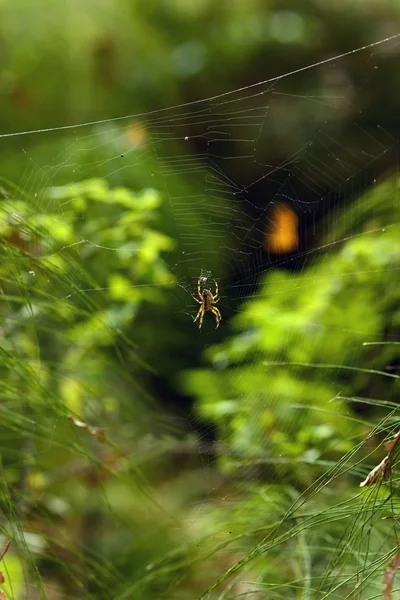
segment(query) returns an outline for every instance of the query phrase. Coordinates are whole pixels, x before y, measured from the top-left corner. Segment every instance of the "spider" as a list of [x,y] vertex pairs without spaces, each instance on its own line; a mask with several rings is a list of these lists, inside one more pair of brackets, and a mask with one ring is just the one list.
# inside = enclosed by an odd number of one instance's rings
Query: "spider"
[[205,312],[210,310],[216,317],[216,328],[218,328],[222,317],[220,312],[218,308],[214,306],[219,300],[218,291],[218,283],[214,280],[216,288],[216,292],[214,296],[209,289],[204,289],[201,293],[200,288],[201,277],[198,280],[198,298],[192,294],[192,297],[201,305],[194,321],[195,323],[200,316],[199,327],[200,329],[202,326],[204,315]]

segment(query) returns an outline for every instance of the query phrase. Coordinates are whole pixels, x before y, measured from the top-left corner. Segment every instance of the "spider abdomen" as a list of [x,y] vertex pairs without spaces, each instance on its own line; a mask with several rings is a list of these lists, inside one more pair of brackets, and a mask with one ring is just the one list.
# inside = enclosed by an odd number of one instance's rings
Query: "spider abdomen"
[[211,307],[213,303],[213,296],[210,290],[204,288],[202,296],[203,298],[203,302],[204,310],[206,311],[210,310]]

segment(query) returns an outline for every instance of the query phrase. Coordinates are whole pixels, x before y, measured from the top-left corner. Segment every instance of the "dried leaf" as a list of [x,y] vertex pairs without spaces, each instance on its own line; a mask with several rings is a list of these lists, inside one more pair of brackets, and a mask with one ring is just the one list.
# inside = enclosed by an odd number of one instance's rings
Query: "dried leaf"
[[393,587],[394,579],[398,569],[400,562],[400,553],[399,553],[390,561],[389,566],[384,572],[383,582],[386,586],[383,592],[383,600],[393,600],[391,592]]
[[375,468],[371,470],[367,477],[364,481],[360,483],[360,487],[366,486],[370,486],[374,484],[378,484],[383,480],[381,479],[388,480],[391,473],[391,463],[387,455]]
[[[8,541],[1,555],[0,556],[0,562],[2,561],[8,550],[10,546],[11,542],[12,541]],[[5,600],[7,597],[5,593],[6,592],[0,591],[0,600]],[[0,571],[0,583],[4,583],[5,581],[5,577],[3,573],[3,572]]]
[[3,559],[9,548],[11,544],[11,540],[9,540],[6,545],[1,555],[0,556],[0,563],[2,559],[3,561]]
[[383,473],[383,479],[386,481],[390,479],[391,473],[392,462],[390,458],[388,457],[387,457],[388,459],[385,465]]
[[400,430],[399,430],[393,439],[385,443],[384,444],[385,449],[389,452],[393,450],[393,449],[398,443],[400,439]]

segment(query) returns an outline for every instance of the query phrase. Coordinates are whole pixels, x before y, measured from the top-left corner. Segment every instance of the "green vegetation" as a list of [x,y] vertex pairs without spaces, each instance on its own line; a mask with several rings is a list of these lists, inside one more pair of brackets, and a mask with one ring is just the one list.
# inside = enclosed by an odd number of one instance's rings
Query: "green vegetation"
[[[190,372],[184,376],[184,389],[198,398],[198,410],[205,419],[214,421],[224,448],[218,458],[220,469],[231,479],[234,510],[218,509],[213,528],[222,523],[245,540],[245,558],[235,566],[246,566],[248,558],[262,556],[271,548],[273,556],[270,562],[263,559],[249,565],[253,579],[278,597],[294,597],[297,585],[320,597],[329,592],[335,597],[345,598],[368,573],[369,582],[360,584],[365,598],[379,592],[386,558],[396,551],[397,541],[388,513],[396,510],[397,501],[382,490],[357,497],[355,491],[367,473],[364,461],[379,444],[384,434],[396,433],[399,424],[395,400],[400,377],[386,366],[394,364],[398,354],[398,343],[365,344],[366,340],[395,340],[399,317],[399,291],[397,282],[400,254],[399,215],[393,213],[393,199],[400,188],[396,178],[384,182],[353,203],[349,210],[343,212],[337,227],[341,241],[330,256],[324,255],[300,275],[277,269],[264,278],[259,294],[248,302],[233,320],[236,334],[205,352],[211,367]],[[348,227],[354,213],[358,215],[359,229]],[[286,555],[291,557],[284,572],[276,566],[284,562]],[[366,451],[362,451],[364,439],[371,435]],[[383,229],[389,213],[393,225]],[[264,525],[256,525],[261,516]],[[292,582],[286,596],[284,589]],[[382,515],[389,519],[382,524]]]
[[[258,294],[241,307],[232,321],[236,332],[234,336],[208,349],[206,355],[213,368],[192,371],[185,378],[185,390],[199,399],[199,411],[207,420],[211,419],[222,426],[222,437],[246,459],[268,455],[303,459],[311,463],[323,454],[338,459],[365,431],[366,423],[356,418],[348,403],[350,397],[395,398],[396,374],[385,370],[397,357],[397,345],[365,346],[364,341],[395,340],[398,321],[399,290],[397,284],[397,271],[400,266],[400,240],[399,213],[393,213],[393,198],[399,190],[399,180],[391,179],[373,189],[352,204],[351,208],[343,212],[336,229],[338,237],[334,253],[324,254],[302,273],[293,273],[277,268],[264,278]],[[301,469],[295,476],[310,484],[314,476],[313,471]],[[358,220],[359,229],[346,227],[353,221],[351,213],[361,215]],[[370,377],[375,371],[380,371],[381,377]],[[380,414],[369,411],[370,419]],[[384,228],[390,217],[392,225]]]
[[[5,66],[0,77],[0,486],[0,600],[81,598],[127,600],[234,600],[394,599],[398,589],[398,450],[400,210],[398,164],[398,38],[373,47],[372,43],[394,34],[400,7],[390,2],[296,2],[167,0],[133,3],[127,0],[90,3],[18,0],[1,8],[0,48]],[[201,331],[193,321],[199,306],[193,299],[199,276],[201,289],[219,284],[222,322],[216,330],[214,316],[207,311]]]

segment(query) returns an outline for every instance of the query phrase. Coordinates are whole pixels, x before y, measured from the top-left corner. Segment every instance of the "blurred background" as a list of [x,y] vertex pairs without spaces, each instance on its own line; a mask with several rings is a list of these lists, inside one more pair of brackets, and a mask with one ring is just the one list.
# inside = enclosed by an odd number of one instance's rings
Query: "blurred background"
[[[396,467],[382,485],[358,486],[386,454],[382,443],[398,432],[400,290],[399,119],[400,2],[387,0],[335,1],[195,0],[63,0],[0,2],[0,126],[1,342],[0,349],[1,529],[0,598],[233,599],[395,598],[395,558],[398,552]],[[198,288],[214,290],[218,283],[222,321],[217,330],[214,314],[206,312],[201,330],[196,323]]]

